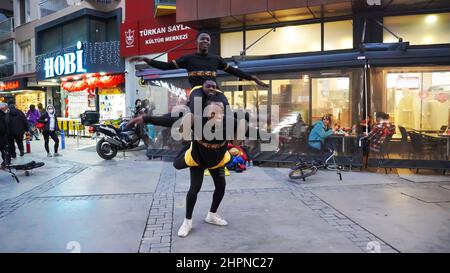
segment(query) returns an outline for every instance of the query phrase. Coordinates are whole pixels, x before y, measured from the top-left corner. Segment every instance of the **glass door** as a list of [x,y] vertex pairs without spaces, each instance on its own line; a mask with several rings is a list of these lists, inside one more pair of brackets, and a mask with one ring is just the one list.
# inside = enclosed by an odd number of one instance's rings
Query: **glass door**
[[313,124],[326,114],[332,114],[333,125],[337,125],[343,128],[352,128],[351,114],[350,93],[350,77],[327,77],[325,78],[313,78],[311,82],[311,87],[312,93],[311,98],[312,122]]

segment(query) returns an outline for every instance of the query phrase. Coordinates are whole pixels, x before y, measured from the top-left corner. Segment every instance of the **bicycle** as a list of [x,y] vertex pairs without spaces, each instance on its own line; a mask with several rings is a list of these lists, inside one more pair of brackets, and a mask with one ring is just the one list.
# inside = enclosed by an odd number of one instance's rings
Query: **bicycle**
[[[336,171],[340,181],[342,181],[342,175],[343,165],[337,165],[335,159],[336,154],[337,156],[337,151],[330,149],[327,150],[330,152],[330,156],[325,156],[325,160],[321,159],[317,159],[307,160],[299,156],[299,161],[292,167],[289,173],[289,179],[301,179],[305,182],[307,177],[317,174],[318,169],[325,168],[329,170]],[[332,159],[332,164],[327,163]]]

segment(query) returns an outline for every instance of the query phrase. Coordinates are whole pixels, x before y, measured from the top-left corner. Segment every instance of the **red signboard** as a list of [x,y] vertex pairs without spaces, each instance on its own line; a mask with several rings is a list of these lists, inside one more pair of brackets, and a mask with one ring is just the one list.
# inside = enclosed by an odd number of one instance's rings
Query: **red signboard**
[[136,22],[124,23],[121,27],[121,56],[126,57],[140,55],[161,53],[174,48],[186,42],[186,44],[175,49],[177,50],[191,51],[195,50],[195,38],[197,31],[183,24],[179,24],[175,22],[169,23],[157,21],[153,18],[152,18]]
[[[177,23],[175,14],[157,17],[154,17],[154,0],[134,0],[125,2],[126,8],[126,15],[125,22],[121,25],[120,34],[121,56],[126,57],[150,54],[156,54],[165,52],[171,50],[168,57],[170,61],[182,55],[194,52],[196,48],[195,38],[197,31],[191,28],[185,24]],[[177,48],[177,46],[187,42],[188,43]]]
[[[197,32],[187,26],[182,24],[178,24],[174,22],[171,24],[166,24],[158,22],[155,23],[151,18],[150,20],[140,21],[139,24],[139,40],[140,44],[141,52],[156,53],[163,52],[167,50],[175,47],[183,43],[191,41],[191,45],[187,45],[190,49],[194,43],[196,33]],[[182,49],[182,47],[179,47],[178,50]]]

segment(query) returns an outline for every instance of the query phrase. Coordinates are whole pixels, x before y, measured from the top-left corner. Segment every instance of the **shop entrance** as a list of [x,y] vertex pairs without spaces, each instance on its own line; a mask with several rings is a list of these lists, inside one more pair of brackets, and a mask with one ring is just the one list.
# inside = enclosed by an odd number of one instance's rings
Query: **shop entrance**
[[333,125],[335,125],[344,128],[351,128],[352,126],[351,120],[350,97],[350,77],[326,77],[324,78],[312,78],[311,83],[311,112],[312,120],[315,121],[319,120],[326,114],[332,114]]

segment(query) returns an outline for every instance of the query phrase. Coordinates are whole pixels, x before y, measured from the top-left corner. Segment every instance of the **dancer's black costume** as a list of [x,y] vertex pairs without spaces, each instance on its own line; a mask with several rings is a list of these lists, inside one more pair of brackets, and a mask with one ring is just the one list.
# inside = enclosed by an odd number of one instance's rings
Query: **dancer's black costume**
[[205,81],[208,80],[216,81],[217,70],[222,70],[237,77],[248,80],[254,80],[254,78],[250,75],[237,68],[235,68],[226,63],[220,56],[208,53],[195,53],[193,54],[185,55],[171,62],[164,62],[153,60],[147,60],[146,63],[151,66],[161,70],[170,70],[183,68],[187,70],[188,74],[188,79],[192,88],[198,86],[202,86]]

